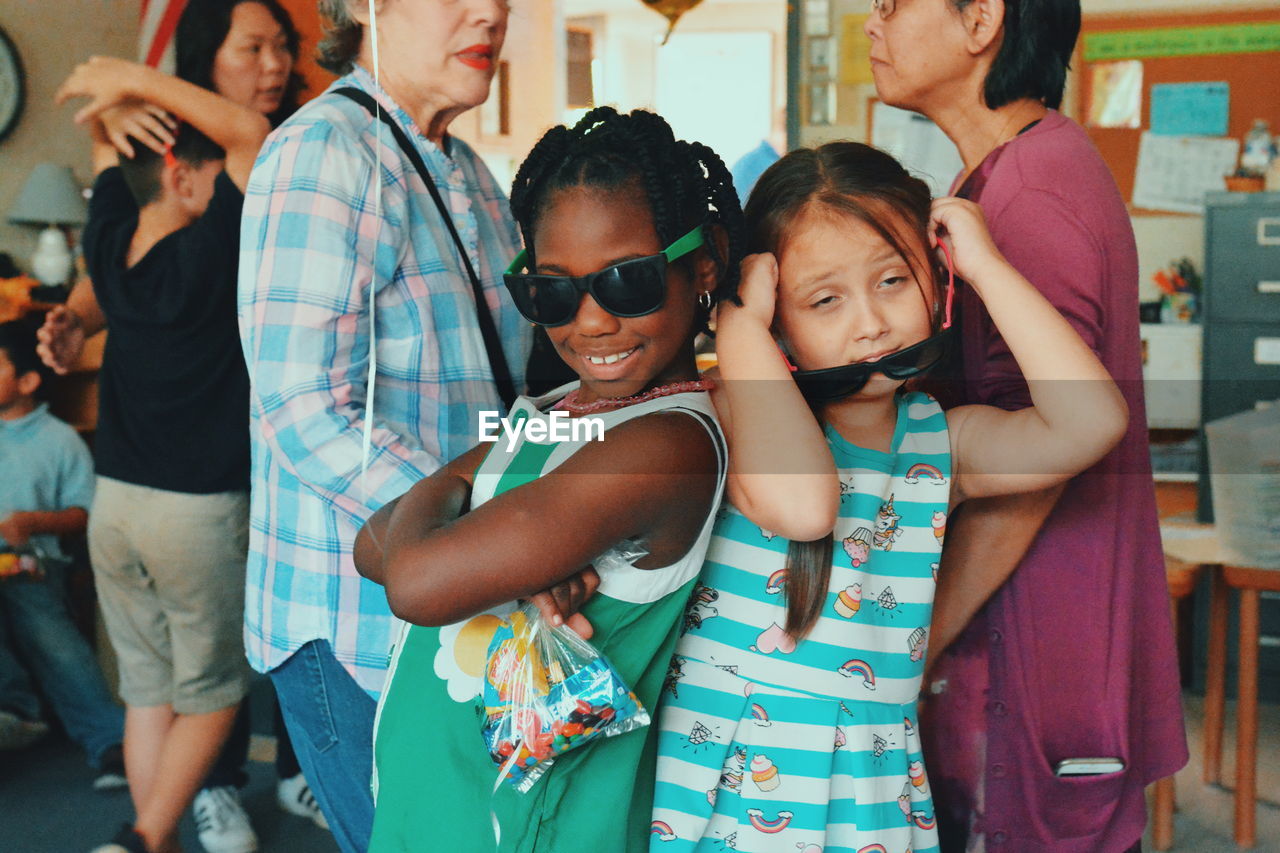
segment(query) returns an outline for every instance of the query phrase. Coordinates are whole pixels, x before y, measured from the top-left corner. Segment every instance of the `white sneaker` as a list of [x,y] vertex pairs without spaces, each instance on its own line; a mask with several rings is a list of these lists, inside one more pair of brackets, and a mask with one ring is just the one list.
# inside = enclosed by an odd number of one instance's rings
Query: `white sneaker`
[[279,779],[277,786],[277,804],[285,811],[311,820],[322,829],[328,830],[329,826],[302,772],[287,779]]
[[204,789],[199,791],[194,801],[193,808],[199,841],[208,853],[255,853],[258,849],[258,839],[240,802],[238,790],[231,786]]

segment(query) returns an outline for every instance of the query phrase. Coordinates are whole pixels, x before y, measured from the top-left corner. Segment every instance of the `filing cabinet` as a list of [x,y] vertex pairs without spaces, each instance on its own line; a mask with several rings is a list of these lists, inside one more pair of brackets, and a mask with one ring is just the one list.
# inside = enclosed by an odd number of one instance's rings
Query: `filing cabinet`
[[[1280,192],[1244,193],[1213,192],[1206,195],[1205,234],[1205,267],[1203,297],[1203,379],[1201,387],[1201,410],[1204,423],[1253,408],[1257,402],[1280,399]],[[1202,432],[1198,507],[1201,521],[1213,521],[1207,450]]]
[[[1258,402],[1280,399],[1280,192],[1246,193],[1213,192],[1206,195],[1205,236],[1205,265],[1202,320],[1204,356],[1201,407],[1204,423],[1254,408]],[[1264,592],[1260,610],[1259,689],[1262,701],[1280,701],[1280,595]],[[1204,648],[1208,619],[1207,595],[1197,594],[1194,632],[1198,649],[1193,677],[1196,688],[1204,688],[1206,655]],[[1198,507],[1201,521],[1213,521],[1207,449],[1202,428]],[[1235,695],[1235,630],[1229,632],[1227,678],[1229,695]],[[1204,581],[1200,591],[1208,592]]]

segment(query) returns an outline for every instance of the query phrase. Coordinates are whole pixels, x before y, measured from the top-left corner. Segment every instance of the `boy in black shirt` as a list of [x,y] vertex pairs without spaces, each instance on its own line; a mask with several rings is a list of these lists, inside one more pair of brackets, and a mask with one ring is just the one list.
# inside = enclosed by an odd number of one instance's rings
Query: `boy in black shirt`
[[[97,301],[110,328],[100,376],[100,412],[96,441],[98,482],[89,531],[90,550],[106,627],[120,662],[120,692],[126,703],[125,757],[137,820],[101,851],[164,851],[176,846],[178,822],[224,744],[250,677],[241,639],[248,505],[247,378],[240,351],[234,306],[239,223],[244,186],[268,127],[264,116],[199,87],[133,63],[96,57],[76,70],[60,90],[59,99],[90,95],[94,100],[76,116],[90,128],[98,177],[82,242]],[[151,133],[171,145],[162,157],[144,146],[109,140],[98,116],[103,109],[136,100],[159,106],[189,123],[172,132],[160,127]],[[117,165],[116,146],[133,155]],[[257,847],[250,831],[242,849]]]

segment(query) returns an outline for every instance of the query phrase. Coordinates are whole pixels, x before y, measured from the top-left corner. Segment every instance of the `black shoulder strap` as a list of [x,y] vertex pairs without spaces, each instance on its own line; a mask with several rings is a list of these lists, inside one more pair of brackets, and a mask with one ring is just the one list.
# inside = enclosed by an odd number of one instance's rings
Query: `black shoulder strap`
[[337,94],[349,98],[383,121],[391,130],[399,146],[414,166],[427,188],[455,244],[471,284],[480,329],[488,357],[494,382],[504,405],[509,409],[517,396],[494,321],[485,300],[482,286],[446,205],[422,158],[404,131],[387,111],[382,109],[371,95],[355,87],[344,87],[333,91]]

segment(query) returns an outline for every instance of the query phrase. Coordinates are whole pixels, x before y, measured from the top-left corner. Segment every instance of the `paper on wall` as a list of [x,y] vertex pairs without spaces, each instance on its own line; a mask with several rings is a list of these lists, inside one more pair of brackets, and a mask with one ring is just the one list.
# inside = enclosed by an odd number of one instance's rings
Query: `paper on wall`
[[1141,126],[1143,77],[1143,65],[1140,60],[1096,63],[1091,66],[1090,104],[1088,110],[1088,125],[1094,127],[1135,129]]
[[870,62],[870,40],[864,31],[864,25],[869,16],[865,14],[845,14],[841,22],[839,68],[840,81],[843,85],[850,86],[874,83]]
[[1151,87],[1151,111],[1150,128],[1153,133],[1165,135],[1190,135],[1223,136],[1228,132],[1229,100],[1230,87],[1227,81],[1166,84],[1156,84]]
[[1173,136],[1166,136],[1145,132],[1141,136],[1132,202],[1137,207],[1191,213],[1204,213],[1204,192],[1224,189],[1223,176],[1234,172],[1238,158],[1240,143],[1238,139]]
[[964,166],[955,146],[936,124],[921,115],[878,102],[873,106],[872,123],[872,145],[890,154],[900,161],[907,170],[928,183],[935,197],[949,194],[951,183]]

